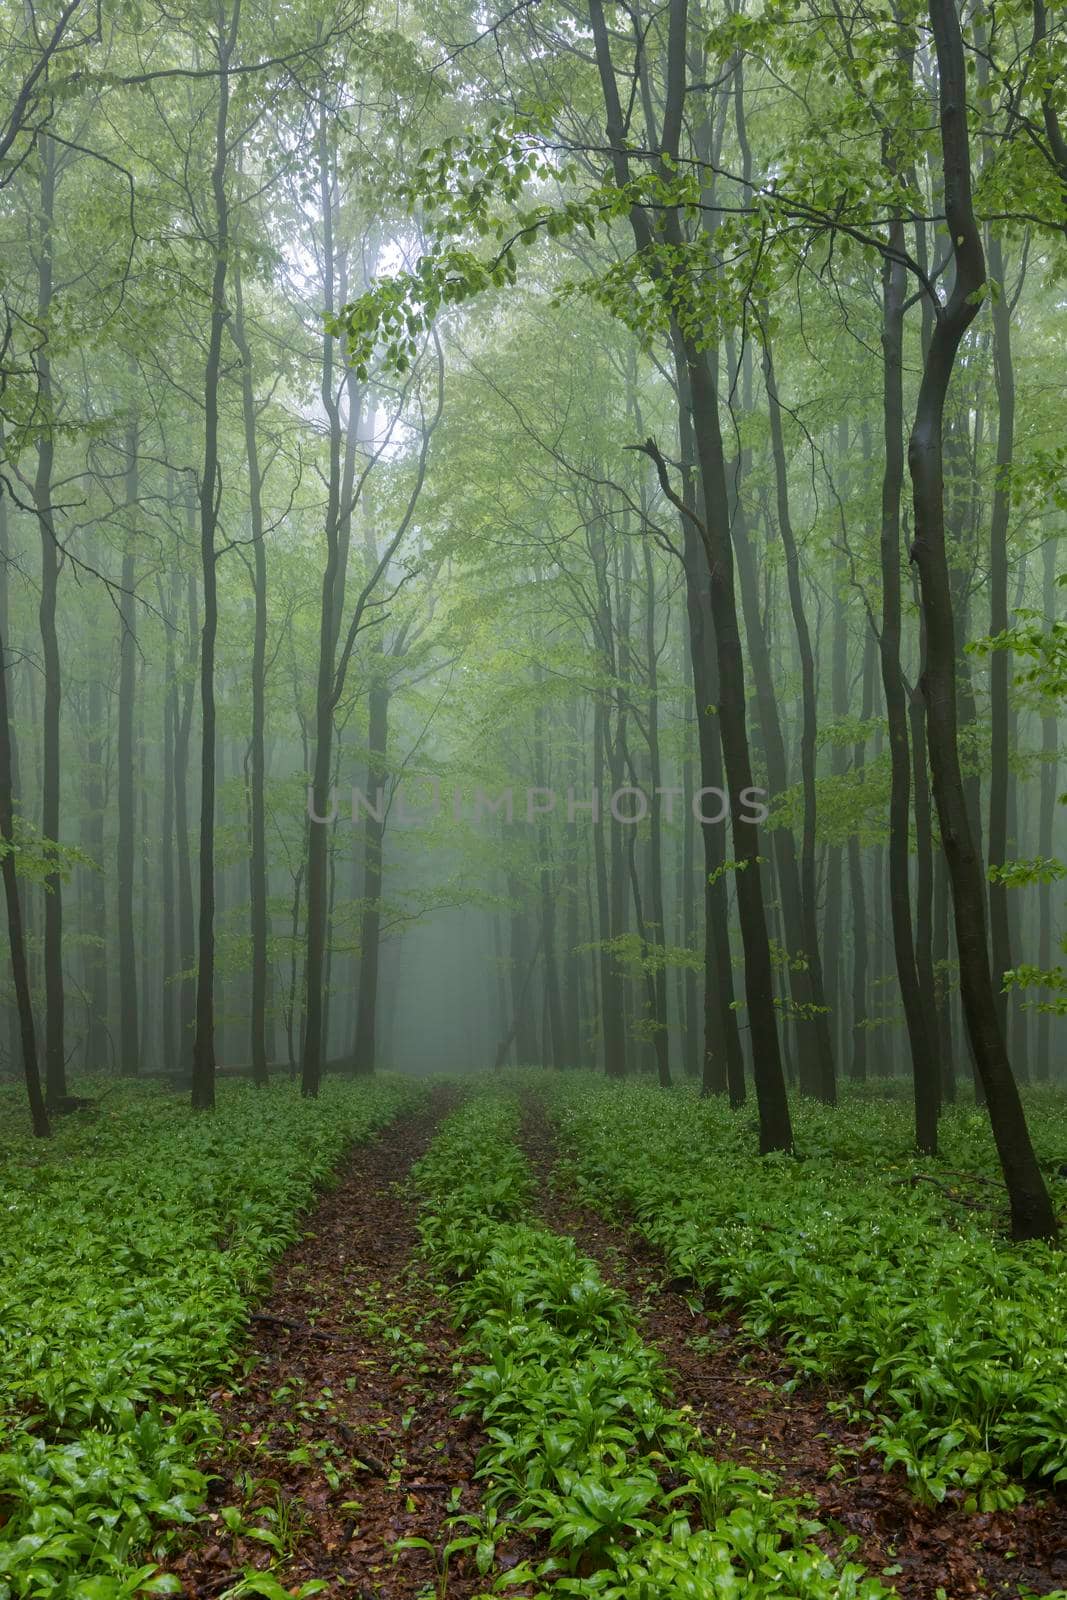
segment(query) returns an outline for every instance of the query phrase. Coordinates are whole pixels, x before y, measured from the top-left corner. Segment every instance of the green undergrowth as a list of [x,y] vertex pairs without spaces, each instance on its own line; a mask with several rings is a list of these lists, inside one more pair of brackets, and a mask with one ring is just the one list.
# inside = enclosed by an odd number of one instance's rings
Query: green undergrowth
[[[918,1158],[909,1147],[908,1107],[859,1101],[832,1111],[805,1103],[796,1110],[800,1159],[756,1156],[751,1118],[683,1090],[666,1094],[649,1084],[610,1085],[579,1075],[547,1080],[543,1073],[533,1082],[546,1096],[562,1142],[561,1179],[573,1194],[609,1218],[630,1224],[661,1254],[668,1275],[692,1284],[705,1298],[737,1309],[754,1338],[779,1337],[798,1375],[840,1380],[855,1388],[849,1409],[870,1423],[872,1443],[888,1465],[901,1464],[918,1496],[929,1504],[956,1490],[972,1510],[1015,1505],[1023,1493],[1019,1477],[1055,1483],[1067,1482],[1067,1391],[1062,1376],[1067,1337],[1067,1255],[1041,1244],[1010,1246],[1000,1235],[1004,1206],[984,1113],[972,1108],[946,1116],[941,1159]],[[1044,1156],[1062,1159],[1067,1147],[1067,1112],[1062,1098],[1045,1095],[1034,1128]]]
[[549,1554],[498,1574],[494,1593],[523,1584],[527,1593],[601,1597],[605,1600],[696,1600],[788,1596],[795,1600],[877,1600],[892,1593],[850,1561],[836,1567],[813,1541],[818,1528],[799,1501],[776,1497],[772,1480],[751,1470],[712,1458],[687,1414],[671,1405],[660,1360],[638,1339],[627,1298],[607,1285],[571,1239],[554,1233],[529,1218],[533,1188],[528,1164],[514,1144],[518,1115],[512,1099],[480,1097],[451,1117],[414,1173],[422,1199],[421,1240],[432,1267],[450,1282],[452,1302],[467,1333],[460,1414],[477,1416],[489,1439],[477,1463],[484,1494],[479,1515],[455,1520],[455,1535],[443,1555],[440,1593],[447,1594],[449,1561],[468,1554],[487,1579],[502,1545],[525,1534],[544,1539]]
[[214,1116],[192,1115],[183,1100],[125,1085],[103,1098],[97,1111],[66,1120],[49,1143],[6,1137],[0,1177],[0,1600],[114,1600],[125,1595],[181,1592],[142,1555],[163,1529],[194,1520],[207,1484],[198,1464],[217,1426],[204,1400],[206,1387],[229,1374],[241,1359],[241,1333],[252,1297],[272,1261],[301,1232],[301,1215],[347,1144],[361,1139],[421,1099],[422,1089],[397,1079],[356,1084],[328,1080],[314,1102],[279,1084],[259,1093],[250,1085],[223,1085]]

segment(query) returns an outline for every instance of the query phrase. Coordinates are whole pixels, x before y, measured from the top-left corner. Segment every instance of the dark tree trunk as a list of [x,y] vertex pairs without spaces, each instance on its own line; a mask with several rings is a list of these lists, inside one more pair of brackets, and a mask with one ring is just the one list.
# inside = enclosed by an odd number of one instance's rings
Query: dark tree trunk
[[[931,1014],[924,1009],[915,952],[910,898],[909,859],[911,771],[907,695],[901,660],[901,532],[900,509],[904,478],[903,423],[903,336],[906,271],[901,259],[886,257],[883,267],[883,407],[885,458],[882,488],[881,541],[882,608],[880,650],[889,739],[891,771],[888,860],[890,908],[895,959],[910,1047],[917,1147],[926,1154],[937,1153],[937,1104]],[[890,225],[890,246],[903,253],[904,227],[898,217]]]
[[[704,992],[702,1094],[709,1095],[728,1091],[734,1108],[743,1104],[746,1095],[743,1053],[736,1009],[730,946],[724,825],[709,822],[701,825],[704,878]],[[693,515],[681,516],[689,647],[697,725],[701,789],[725,792],[723,760],[717,711],[718,698],[717,664],[706,558]],[[685,504],[695,513],[700,503],[693,469],[696,465],[684,354],[676,345],[675,367],[681,399],[679,409],[680,439],[685,470]],[[692,818],[691,792],[687,789],[684,805]]]
[[650,546],[646,542],[644,550],[645,596],[645,646],[648,689],[647,730],[651,780],[649,862],[652,935],[661,952],[654,973],[654,1007],[655,1045],[658,1075],[661,1085],[669,1087],[671,1080],[669,1054],[667,970],[663,954],[666,944],[665,908],[663,887],[661,798],[662,778],[660,747],[655,577]]
[[12,773],[12,748],[8,702],[8,672],[4,647],[4,637],[0,635],[0,836],[3,840],[2,873],[6,898],[9,945],[19,1022],[22,1060],[33,1131],[36,1137],[50,1137],[51,1128],[40,1079],[33,1012],[22,920],[19,886],[15,864]]
[[[1046,706],[1041,715],[1041,756],[1038,837],[1038,854],[1044,860],[1049,860],[1053,852],[1054,822],[1057,794],[1058,744],[1058,724],[1056,715]],[[1052,964],[1052,884],[1043,878],[1038,888],[1038,967],[1046,972]],[[1047,536],[1043,550],[1043,606],[1047,626],[1056,618],[1056,538]],[[1047,1011],[1039,1011],[1037,1019],[1035,1074],[1039,1081],[1047,1082],[1051,1075],[1052,1017]]]
[[909,449],[915,516],[914,558],[919,565],[928,654],[921,684],[927,707],[927,732],[933,788],[951,883],[965,1018],[1010,1199],[1013,1235],[1016,1239],[1055,1238],[1058,1225],[1037,1163],[1001,1029],[987,952],[981,865],[974,846],[964,795],[958,743],[955,676],[956,644],[944,525],[943,421],[945,401],[960,340],[978,310],[987,273],[972,201],[964,52],[955,0],[931,0],[930,13],[939,72],[940,121],[946,216],[956,268],[952,294],[939,313],[924,366]]
[[[55,404],[47,326],[53,299],[53,229],[56,176],[56,149],[52,139],[43,136],[40,142],[41,176],[38,252],[37,314],[42,336],[36,360],[38,403],[41,420],[33,493],[40,534],[41,578],[39,621],[42,643],[44,698],[42,725],[42,834],[44,841],[59,844],[60,793],[61,669],[56,620],[60,555],[57,543],[52,502]],[[62,874],[56,869],[45,874],[44,927],[45,1039],[46,1096],[51,1106],[66,1096],[65,1015],[62,938],[63,934]]]

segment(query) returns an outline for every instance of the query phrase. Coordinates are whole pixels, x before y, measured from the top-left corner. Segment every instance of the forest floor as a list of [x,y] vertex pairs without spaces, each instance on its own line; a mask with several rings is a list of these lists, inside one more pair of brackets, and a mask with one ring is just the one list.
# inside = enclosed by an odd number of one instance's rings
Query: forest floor
[[[327,1579],[327,1595],[405,1599],[438,1591],[437,1558],[422,1548],[393,1553],[398,1540],[423,1539],[439,1553],[448,1539],[448,1518],[474,1508],[473,1467],[481,1439],[473,1426],[453,1418],[453,1369],[458,1341],[448,1309],[413,1261],[417,1240],[414,1202],[401,1186],[454,1098],[437,1090],[425,1112],[397,1120],[345,1158],[334,1186],[308,1217],[304,1237],[280,1259],[252,1320],[243,1382],[211,1396],[222,1421],[223,1446],[206,1467],[214,1476],[205,1525],[167,1565],[191,1600],[208,1600],[251,1579],[244,1593],[271,1593],[251,1575],[271,1565],[289,1593],[308,1580]],[[463,1600],[484,1585],[452,1574],[447,1594]]]
[[[336,1183],[308,1216],[303,1238],[280,1258],[252,1320],[242,1379],[210,1396],[222,1422],[222,1442],[206,1469],[214,1475],[206,1519],[166,1565],[192,1600],[246,1594],[317,1592],[366,1600],[423,1600],[430,1595],[469,1600],[492,1586],[460,1558],[449,1567],[441,1555],[460,1518],[479,1506],[474,1464],[484,1437],[472,1421],[455,1419],[460,1343],[451,1310],[417,1262],[416,1199],[404,1182],[456,1097],[439,1089],[423,1112],[397,1120],[345,1158]],[[1067,1583],[1067,1518],[1063,1496],[1036,1496],[1010,1512],[968,1513],[951,1498],[931,1509],[914,1499],[899,1468],[890,1471],[863,1445],[867,1430],[849,1422],[834,1390],[810,1383],[791,1393],[782,1349],[746,1338],[735,1317],[712,1306],[695,1310],[684,1285],[663,1286],[663,1265],[641,1240],[570,1201],[552,1182],[557,1157],[552,1129],[540,1103],[526,1099],[521,1144],[538,1180],[538,1218],[596,1261],[604,1278],[628,1296],[645,1343],[663,1357],[678,1403],[688,1407],[711,1453],[775,1475],[784,1492],[809,1497],[825,1530],[819,1541],[836,1558],[851,1535],[853,1558],[892,1583],[903,1600],[1016,1600],[1021,1593],[1048,1594]],[[535,1552],[513,1543],[497,1555],[498,1571]]]
[[742,1330],[734,1313],[712,1306],[694,1311],[684,1286],[664,1285],[662,1263],[642,1240],[567,1199],[552,1182],[556,1159],[553,1130],[536,1098],[525,1101],[523,1149],[539,1180],[539,1213],[548,1227],[573,1237],[580,1250],[596,1262],[603,1277],[630,1297],[644,1342],[661,1354],[672,1377],[676,1403],[688,1405],[712,1453],[773,1474],[785,1491],[812,1497],[827,1531],[821,1542],[832,1555],[847,1534],[861,1540],[853,1555],[872,1573],[886,1575],[903,1600],[958,1600],[971,1595],[1013,1600],[1024,1590],[1045,1595],[1067,1583],[1067,1494],[1049,1494],[1000,1513],[967,1513],[950,1499],[938,1507],[923,1507],[911,1493],[901,1471],[886,1471],[876,1454],[862,1448],[868,1429],[850,1424],[837,1403],[844,1397],[822,1384],[789,1390],[790,1366],[772,1341],[757,1345]]

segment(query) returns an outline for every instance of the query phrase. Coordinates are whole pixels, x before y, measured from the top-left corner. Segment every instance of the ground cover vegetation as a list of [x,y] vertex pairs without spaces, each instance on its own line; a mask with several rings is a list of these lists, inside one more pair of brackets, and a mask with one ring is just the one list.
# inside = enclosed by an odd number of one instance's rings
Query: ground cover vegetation
[[506,1585],[549,1582],[558,1595],[603,1595],[608,1600],[651,1600],[656,1597],[791,1595],[801,1600],[876,1600],[890,1591],[851,1563],[837,1571],[810,1538],[819,1529],[801,1505],[776,1495],[767,1477],[704,1453],[699,1435],[671,1399],[661,1364],[635,1332],[629,1305],[570,1240],[545,1229],[530,1214],[532,1181],[528,1163],[515,1143],[520,1113],[515,1097],[480,1098],[452,1117],[416,1170],[415,1181],[427,1203],[421,1232],[429,1262],[456,1282],[452,1295],[468,1338],[463,1351],[472,1369],[460,1388],[461,1408],[478,1415],[489,1438],[477,1462],[484,1507],[445,1548],[452,1555],[473,1548],[480,1571],[491,1574],[497,1547],[515,1531],[544,1533],[547,1554],[505,1573]]
[[[849,1459],[869,1452],[919,1506],[938,1504],[943,1540],[967,1549],[968,1594],[1014,1595],[1062,1600],[1062,1490],[1067,1464],[1061,1375],[1065,1300],[1061,1252],[1043,1241],[1012,1245],[1003,1234],[994,1150],[982,1112],[961,1107],[946,1117],[940,1159],[913,1151],[907,1098],[794,1104],[797,1154],[759,1157],[745,1115],[689,1089],[532,1070],[455,1081],[430,1099],[416,1079],[328,1080],[320,1097],[227,1083],[212,1118],[194,1120],[173,1092],[118,1083],[42,1145],[17,1128],[5,1136],[0,1583],[6,1598],[100,1600],[154,1593],[289,1597],[328,1593],[471,1600],[494,1593],[626,1596],[782,1595],[807,1600],[872,1600],[879,1596],[944,1597],[943,1566],[925,1588],[921,1558],[895,1563],[883,1537],[876,1569],[857,1560],[867,1525]],[[782,1364],[767,1393],[817,1387],[829,1438],[842,1414],[850,1423],[833,1517],[788,1482],[788,1452],[765,1467],[702,1390],[697,1413],[671,1373],[680,1348],[642,1330],[641,1307],[545,1204],[552,1191],[633,1232],[647,1252],[648,1283],[672,1284],[689,1302],[685,1373],[701,1373],[702,1313],[739,1316],[735,1381],[743,1383],[747,1349],[772,1346]],[[1026,1512],[1025,1579],[1005,1587],[1005,1561],[980,1554],[992,1517]],[[1052,1091],[1037,1095],[1039,1156],[1059,1148],[1064,1110]],[[529,1144],[531,1115],[556,1131],[549,1158]]]
[[[1067,1413],[1061,1380],[1067,1338],[1067,1280],[1062,1254],[1039,1245],[1008,1251],[997,1238],[993,1152],[984,1117],[972,1110],[953,1113],[943,1129],[943,1164],[934,1174],[913,1154],[903,1107],[842,1106],[832,1117],[809,1105],[797,1117],[803,1160],[754,1160],[742,1127],[715,1103],[663,1098],[636,1084],[616,1095],[576,1078],[555,1085],[552,1100],[566,1154],[559,1177],[591,1205],[633,1224],[662,1256],[667,1271],[722,1306],[736,1306],[754,1337],[779,1336],[799,1377],[841,1378],[857,1385],[854,1405],[888,1464],[901,1463],[918,1494],[941,1501],[951,1487],[982,1511],[1015,1503],[1023,1494],[1019,1478],[1067,1482]],[[1053,1159],[1065,1146],[1064,1107],[1041,1106],[1039,1147]]]
[[299,1236],[307,1207],[345,1149],[421,1099],[417,1086],[386,1079],[367,1085],[334,1085],[318,1102],[258,1097],[250,1087],[227,1086],[216,1119],[192,1122],[169,1095],[113,1094],[97,1117],[65,1128],[53,1147],[7,1146],[3,1161],[4,1226],[0,1240],[0,1593],[20,1600],[48,1596],[102,1600],[139,1593],[179,1593],[177,1580],[159,1576],[146,1550],[166,1527],[191,1522],[203,1503],[207,1482],[199,1463],[218,1433],[206,1393],[238,1372],[249,1307],[271,1262]]

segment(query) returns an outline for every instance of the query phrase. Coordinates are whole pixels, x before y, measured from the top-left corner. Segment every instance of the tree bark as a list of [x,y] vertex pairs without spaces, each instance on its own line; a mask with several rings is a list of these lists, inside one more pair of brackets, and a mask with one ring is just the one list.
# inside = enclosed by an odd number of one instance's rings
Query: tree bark
[[223,333],[228,315],[226,288],[230,241],[227,184],[230,65],[239,29],[241,0],[233,0],[228,20],[219,12],[217,42],[219,70],[212,181],[215,226],[210,327],[205,372],[205,430],[204,457],[200,488],[200,546],[203,592],[203,625],[201,639],[201,797],[199,882],[200,897],[195,1029],[192,1064],[192,1108],[213,1110],[215,1102],[215,836],[216,744],[215,660],[218,623],[216,534],[220,490],[219,441],[219,395]]
[[[37,317],[42,339],[36,358],[38,403],[42,420],[32,495],[40,530],[41,570],[39,621],[42,643],[44,695],[42,726],[42,836],[47,845],[59,845],[61,750],[60,745],[62,685],[56,618],[60,554],[57,542],[52,503],[55,409],[48,323],[52,308],[54,272],[53,236],[56,177],[56,146],[46,135],[40,141],[41,176],[37,274]],[[66,1096],[65,1007],[63,972],[63,901],[61,872],[53,869],[44,878],[45,1079],[47,1100],[51,1106]]]
[[35,1029],[15,858],[12,775],[12,754],[4,636],[0,635],[0,837],[3,841],[2,873],[6,898],[9,945],[19,1022],[23,1069],[34,1136],[43,1138],[51,1135],[51,1126],[40,1079]]
[[[915,952],[910,895],[909,860],[911,771],[907,696],[901,660],[901,543],[900,506],[904,480],[903,420],[903,335],[906,270],[901,259],[886,256],[883,266],[883,408],[885,464],[883,473],[880,540],[882,595],[880,652],[889,739],[891,771],[888,856],[890,908],[895,959],[909,1041],[913,1087],[916,1144],[921,1153],[934,1154],[937,1149],[937,1103],[932,1068],[935,1057],[929,1024],[931,1018],[924,1007]],[[903,254],[904,227],[897,216],[890,224],[890,247]]]
[[919,567],[927,638],[927,659],[921,682],[927,709],[927,734],[933,787],[952,891],[964,1013],[1009,1196],[1014,1238],[1056,1238],[1056,1220],[1035,1154],[1003,1037],[987,955],[982,876],[967,814],[958,746],[955,673],[956,643],[945,537],[943,427],[945,401],[960,341],[978,310],[986,278],[985,262],[972,200],[964,50],[955,0],[931,0],[930,13],[938,65],[941,143],[946,215],[956,269],[951,297],[937,308],[937,320],[924,365],[909,448],[916,532],[913,554]]
[[[1038,853],[1042,860],[1050,859],[1053,852],[1054,822],[1057,796],[1058,748],[1058,723],[1056,715],[1045,707],[1041,717],[1041,756],[1038,837]],[[1042,878],[1038,891],[1038,966],[1046,972],[1052,964],[1052,884]],[[1048,535],[1043,548],[1043,608],[1048,624],[1056,617],[1056,536]],[[1037,1017],[1035,1075],[1039,1081],[1047,1082],[1051,1075],[1052,1016],[1046,1011],[1039,1011]]]

